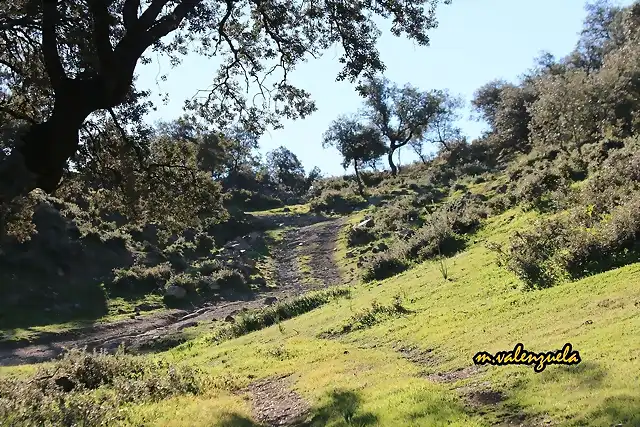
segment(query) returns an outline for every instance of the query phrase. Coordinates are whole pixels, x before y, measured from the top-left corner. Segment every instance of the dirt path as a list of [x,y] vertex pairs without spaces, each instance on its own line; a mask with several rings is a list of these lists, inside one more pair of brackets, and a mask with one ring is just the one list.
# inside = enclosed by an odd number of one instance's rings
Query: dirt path
[[[45,334],[29,344],[8,343],[0,344],[0,366],[42,362],[56,358],[65,348],[82,347],[115,351],[121,343],[135,347],[161,339],[196,323],[222,320],[243,310],[259,308],[277,301],[296,296],[311,290],[340,283],[340,275],[333,257],[337,234],[344,221],[340,219],[330,219],[314,216],[290,216],[292,217],[262,218],[267,221],[280,221],[280,226],[293,226],[294,228],[286,232],[282,241],[274,250],[278,288],[245,296],[231,301],[222,301],[190,311],[174,310],[152,315],[103,324],[98,324],[68,332]],[[301,256],[307,259],[314,279],[312,283],[304,280],[299,260]]]

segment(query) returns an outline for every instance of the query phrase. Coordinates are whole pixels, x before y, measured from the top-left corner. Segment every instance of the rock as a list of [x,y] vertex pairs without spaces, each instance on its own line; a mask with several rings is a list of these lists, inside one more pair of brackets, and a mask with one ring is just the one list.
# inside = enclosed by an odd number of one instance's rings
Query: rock
[[355,257],[355,255],[353,251],[348,251],[345,256],[347,257],[345,258],[351,258]]
[[264,301],[264,304],[267,305],[271,305],[277,302],[278,301],[277,297],[273,296],[269,297],[266,297]]
[[361,222],[354,227],[354,228],[358,228],[360,229],[365,228],[369,228],[373,227],[374,223],[373,218],[367,218]]
[[370,249],[373,253],[377,253],[380,252],[379,248],[376,246],[375,246]]
[[227,316],[226,316],[224,320],[225,320],[225,322],[235,323],[235,320],[233,316],[229,315]]
[[181,299],[185,297],[187,293],[185,289],[179,286],[174,285],[170,285],[167,289],[166,288],[165,295],[174,297],[178,299]]
[[281,223],[277,226],[282,227],[286,224],[282,223]]
[[179,326],[177,329],[180,330],[182,330],[186,328],[198,326],[199,324],[199,322],[195,321],[191,321]]
[[160,304],[153,304],[143,303],[136,306],[135,309],[136,312],[147,311],[158,309],[164,307]]
[[244,239],[240,238],[238,238],[238,239],[230,241],[224,245],[224,248],[229,249],[236,250],[234,251],[247,250],[251,248],[251,247]]

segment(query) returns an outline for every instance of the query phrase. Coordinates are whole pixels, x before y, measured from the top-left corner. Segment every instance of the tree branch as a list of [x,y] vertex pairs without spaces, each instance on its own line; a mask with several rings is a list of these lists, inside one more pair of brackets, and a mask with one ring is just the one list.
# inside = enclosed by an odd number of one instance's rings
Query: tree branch
[[7,107],[1,106],[0,107],[0,112],[4,112],[8,114],[17,119],[27,121],[32,124],[37,124],[37,121],[28,115],[18,111],[16,111]]
[[108,108],[108,111],[124,142],[132,146],[135,152],[141,167],[144,168],[144,157],[141,151],[139,146],[128,138],[126,131],[122,127],[118,121],[115,113],[112,108]]
[[[178,28],[178,27],[182,21],[202,0],[184,0],[176,6],[170,14],[162,18],[150,28],[148,32],[153,38],[150,44],[158,40]],[[140,19],[144,18],[144,14]]]
[[149,6],[142,14],[138,20],[138,24],[145,30],[149,29],[154,23],[154,22],[164,7],[168,2],[168,0],[153,0]]
[[111,68],[113,53],[113,48],[110,41],[110,23],[111,17],[108,10],[108,6],[109,0],[95,0],[89,3],[89,7],[93,20],[93,27],[94,43],[98,56],[99,68],[98,73],[104,75],[103,72],[108,72]]
[[124,25],[127,31],[131,30],[138,22],[138,14],[140,6],[140,0],[126,0],[123,6],[123,17]]
[[56,26],[59,20],[59,15],[57,7],[57,0],[42,0],[43,13],[42,24],[42,52],[47,73],[51,81],[53,88],[56,89],[60,86],[63,80],[67,77],[63,68],[57,46]]

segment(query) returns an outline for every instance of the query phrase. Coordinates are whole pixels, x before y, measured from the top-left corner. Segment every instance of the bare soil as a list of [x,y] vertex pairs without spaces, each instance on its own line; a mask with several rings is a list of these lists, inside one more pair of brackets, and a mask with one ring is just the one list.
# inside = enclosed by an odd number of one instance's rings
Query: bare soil
[[269,426],[286,426],[299,425],[309,410],[309,404],[296,393],[290,389],[292,380],[289,376],[281,376],[260,381],[252,384],[244,391],[249,393],[252,403],[255,418],[262,423]]

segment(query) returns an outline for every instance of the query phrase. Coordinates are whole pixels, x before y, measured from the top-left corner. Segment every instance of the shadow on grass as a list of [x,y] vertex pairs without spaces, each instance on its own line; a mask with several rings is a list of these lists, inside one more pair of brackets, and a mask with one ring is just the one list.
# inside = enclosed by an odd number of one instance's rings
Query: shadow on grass
[[607,371],[601,364],[591,361],[582,361],[579,365],[573,366],[559,366],[546,370],[542,373],[544,381],[555,382],[563,382],[567,379],[575,380],[580,388],[589,389],[593,389],[600,386],[607,375]]
[[313,409],[310,415],[311,419],[297,425],[303,427],[324,426],[333,422],[342,422],[348,425],[365,427],[378,424],[378,418],[375,414],[367,412],[363,412],[360,408],[362,404],[362,399],[357,393],[347,390],[333,390],[330,395],[330,400],[326,405]]
[[22,329],[63,323],[78,322],[84,324],[90,324],[97,319],[108,314],[107,296],[100,283],[94,280],[85,281],[81,284],[50,280],[22,278],[13,277],[3,284],[2,295],[0,299],[0,329],[6,337],[0,337],[0,341],[7,339],[6,334],[11,335],[11,330]]
[[260,425],[251,419],[239,414],[228,414],[214,426],[218,427],[261,427],[261,423]]
[[640,426],[640,397],[627,395],[618,396],[607,398],[604,403],[588,414],[570,425],[581,426],[587,425],[592,426],[612,426],[616,425],[633,426]]

